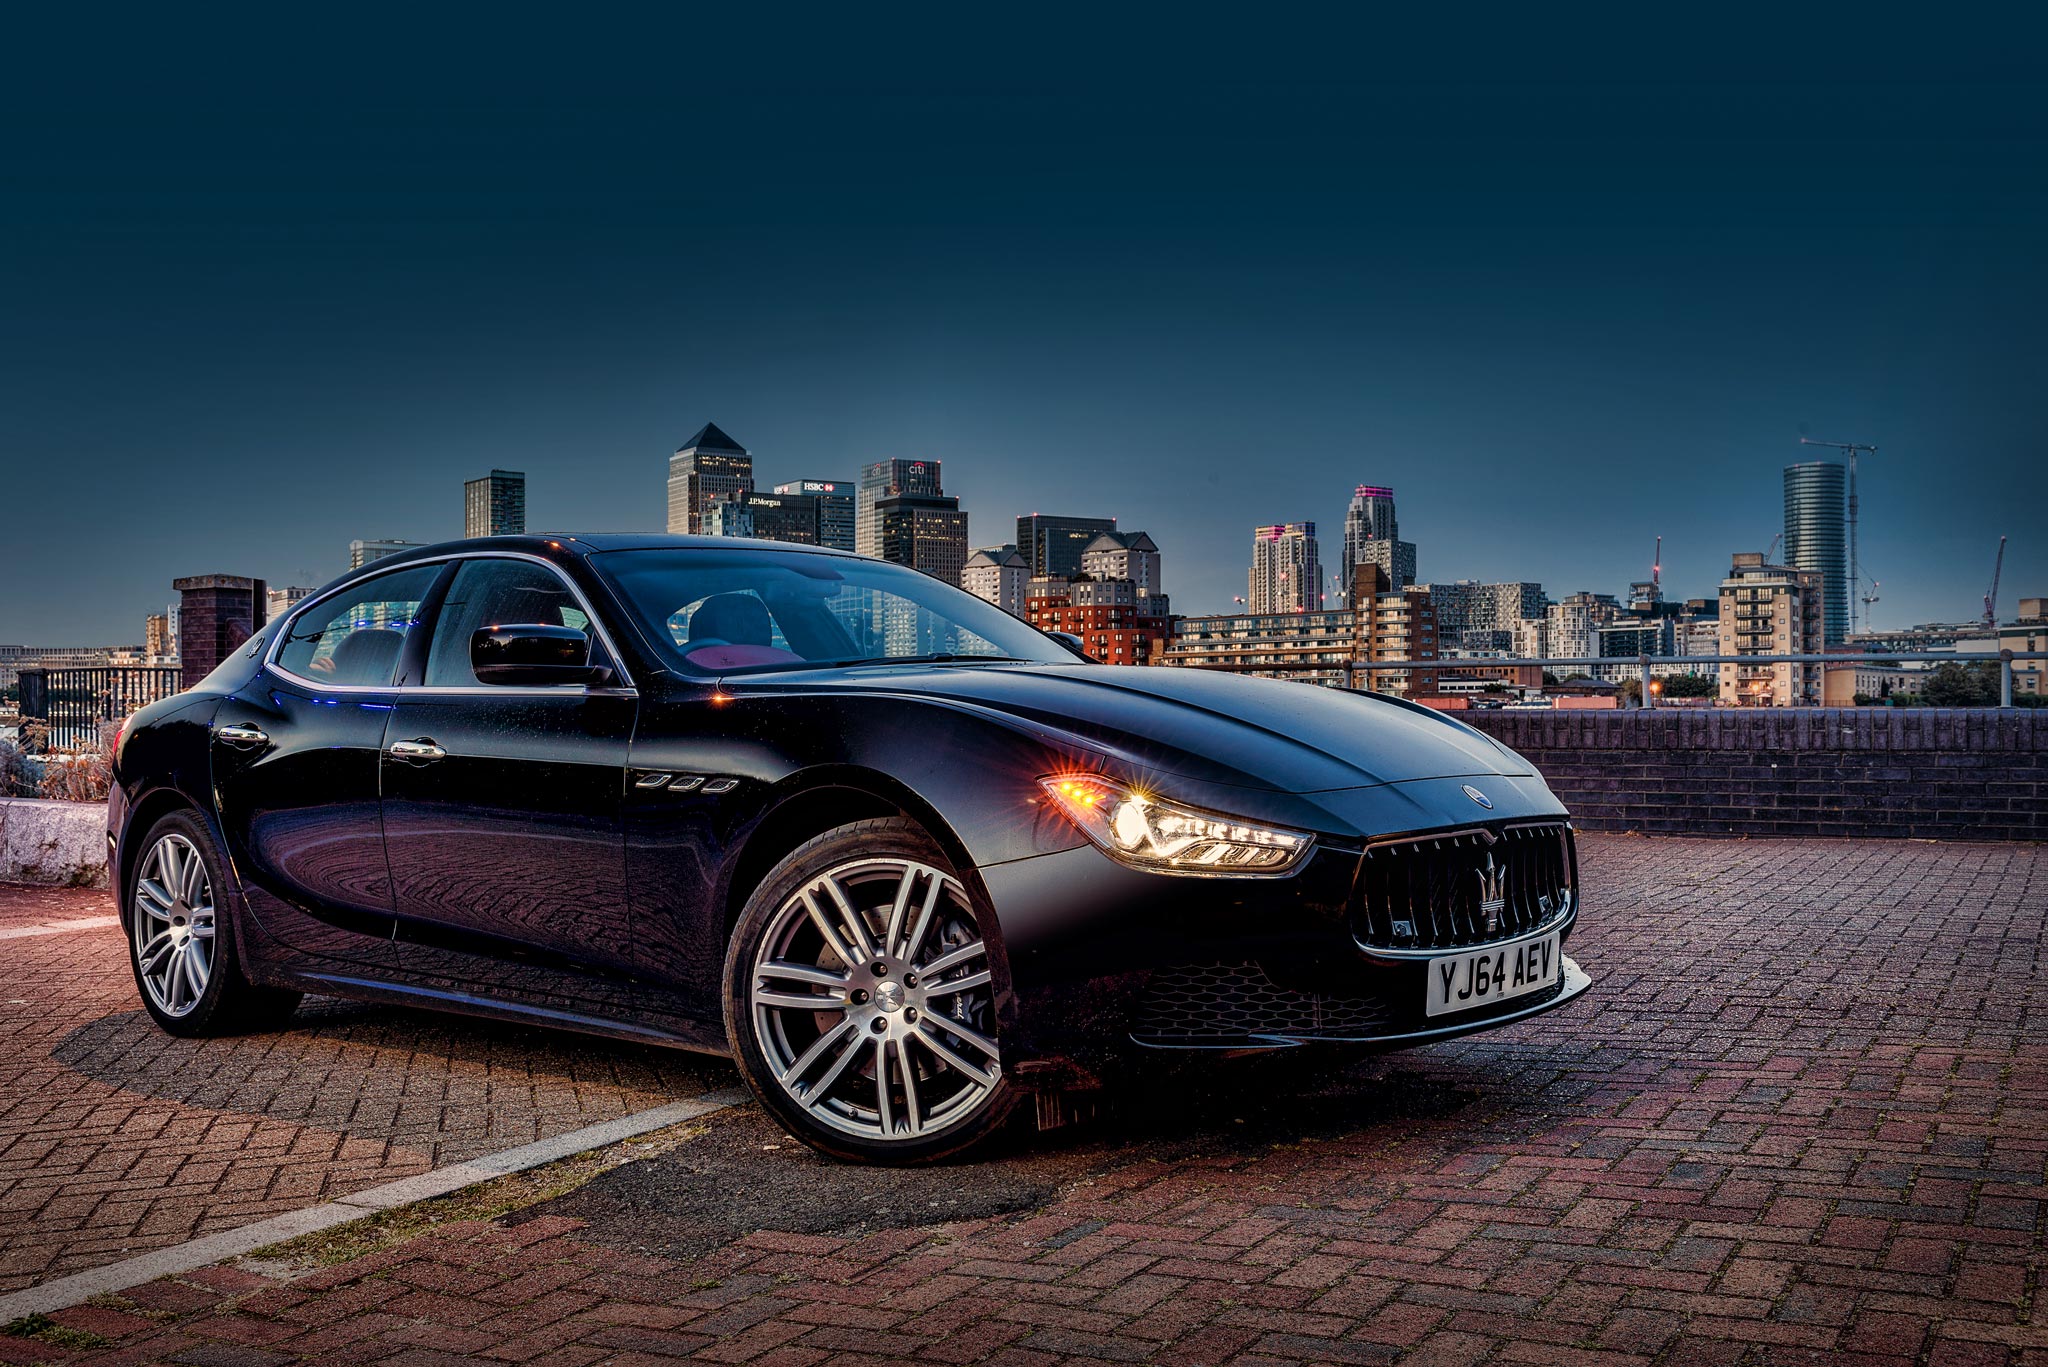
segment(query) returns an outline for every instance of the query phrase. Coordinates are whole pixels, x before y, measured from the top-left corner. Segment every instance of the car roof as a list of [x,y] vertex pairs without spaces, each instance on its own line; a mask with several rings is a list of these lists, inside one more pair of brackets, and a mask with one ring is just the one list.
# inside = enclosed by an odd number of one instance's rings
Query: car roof
[[369,562],[378,566],[395,566],[414,559],[443,557],[457,553],[496,550],[520,551],[543,556],[644,549],[740,549],[794,552],[819,555],[858,558],[853,552],[818,546],[761,539],[695,535],[623,532],[591,533],[544,532],[459,539],[418,546]]

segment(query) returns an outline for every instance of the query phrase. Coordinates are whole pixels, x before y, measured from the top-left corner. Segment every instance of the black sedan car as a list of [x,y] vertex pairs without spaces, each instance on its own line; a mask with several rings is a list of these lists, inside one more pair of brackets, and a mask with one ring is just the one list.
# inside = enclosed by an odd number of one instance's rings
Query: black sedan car
[[1568,814],[1525,761],[1462,723],[1385,696],[1175,668],[1108,667],[936,578],[866,557],[760,541],[618,535],[491,538],[407,551],[347,575],[271,623],[195,688],[138,713],[119,737],[109,833],[134,972],[147,1010],[165,1030],[195,1036],[283,1020],[306,992],[430,1006],[729,1054],[787,1130],[837,1157],[914,1162],[962,1151],[1032,1097],[1042,1118],[1162,1056],[1408,1046],[1509,1022],[1564,1004],[1589,982],[1562,950],[1579,908]]

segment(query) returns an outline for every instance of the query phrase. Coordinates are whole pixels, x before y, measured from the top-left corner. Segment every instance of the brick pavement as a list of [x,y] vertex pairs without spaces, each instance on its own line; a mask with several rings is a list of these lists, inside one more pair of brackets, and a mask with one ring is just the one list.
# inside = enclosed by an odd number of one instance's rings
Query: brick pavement
[[[0,1292],[141,1253],[415,1174],[732,1084],[730,1069],[718,1060],[419,1013],[330,1002],[304,1006],[294,1030],[227,1040],[189,1041],[165,1036],[143,1014],[115,927],[6,939],[8,969],[0,999]],[[112,896],[104,892],[0,886],[0,931],[115,915]]]
[[[126,1301],[59,1313],[45,1338],[0,1340],[0,1358],[59,1359],[65,1331],[103,1336],[96,1361],[637,1363],[681,1359],[804,1366],[910,1359],[940,1363],[1639,1363],[2048,1364],[2043,1238],[2048,1132],[2048,1023],[2039,983],[2048,850],[2027,846],[1594,838],[1583,842],[1590,911],[1575,948],[1596,988],[1572,1010],[1478,1038],[1364,1062],[1303,1097],[1209,1096],[1180,1125],[1148,1112],[1077,1135],[1048,1137],[980,1169],[990,1184],[1014,1167],[1068,1163],[1070,1176],[1027,1208],[971,1219],[820,1235],[766,1229],[662,1254],[661,1219],[579,1221],[628,1189],[655,1203],[692,1179],[606,1185],[693,1151],[619,1169],[579,1193],[496,1222],[458,1225],[292,1280],[227,1267],[134,1289]],[[757,1145],[760,1181],[850,1185],[849,1172]],[[940,1175],[956,1188],[978,1186],[971,1167]]]

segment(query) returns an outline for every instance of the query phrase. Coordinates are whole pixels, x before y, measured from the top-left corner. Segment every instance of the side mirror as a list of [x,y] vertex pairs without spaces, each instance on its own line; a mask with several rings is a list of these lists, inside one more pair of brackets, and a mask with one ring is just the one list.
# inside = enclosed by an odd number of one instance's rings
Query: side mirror
[[1047,631],[1045,634],[1083,660],[1095,664],[1093,657],[1088,654],[1085,643],[1081,637],[1072,633],[1060,631]]
[[564,626],[543,624],[520,624],[485,627],[476,631],[471,638],[472,671],[481,683],[510,686],[595,685],[609,681],[613,672],[607,667],[590,665],[590,641],[583,631]]

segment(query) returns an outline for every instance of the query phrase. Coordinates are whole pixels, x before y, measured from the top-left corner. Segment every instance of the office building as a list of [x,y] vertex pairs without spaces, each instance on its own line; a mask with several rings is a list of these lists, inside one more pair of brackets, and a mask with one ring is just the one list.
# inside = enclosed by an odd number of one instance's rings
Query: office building
[[718,537],[751,538],[756,534],[752,511],[744,497],[726,496],[714,499],[703,511],[701,535]]
[[175,662],[175,648],[170,634],[168,614],[148,614],[145,620],[145,639],[144,648],[145,662],[154,665],[163,665]]
[[1171,621],[1139,593],[1130,579],[1097,579],[1084,574],[1076,577],[1046,576],[1031,578],[1026,589],[1024,620],[1041,630],[1065,632],[1080,638],[1090,657],[1104,664],[1141,665],[1153,663],[1163,652],[1171,636]]
[[1399,540],[1393,490],[1381,486],[1357,485],[1347,511],[1344,530],[1344,555],[1339,571],[1342,592],[1349,592],[1352,565],[1371,563],[1379,566],[1396,589],[1413,585],[1417,576],[1416,545]]
[[1346,596],[1353,607],[1296,612],[1227,614],[1174,619],[1172,637],[1158,658],[1160,663],[1313,683],[1330,687],[1354,687],[1411,696],[1434,696],[1439,682],[1439,669],[1365,671],[1356,665],[1369,662],[1432,662],[1439,659],[1434,608],[1426,590],[1393,587],[1380,567],[1368,562],[1356,566]]
[[[1825,633],[1824,572],[1767,564],[1762,553],[1735,554],[1729,575],[1721,585],[1719,603],[1720,655],[1772,655],[1820,653]],[[1817,665],[1795,663],[1753,664],[1724,662],[1719,668],[1719,702],[1726,706],[1817,706],[1821,696],[1821,671]]]
[[1513,648],[1514,633],[1519,623],[1543,617],[1548,601],[1541,584],[1529,581],[1494,583],[1462,580],[1449,583],[1436,583],[1414,586],[1431,595],[1441,641],[1468,650],[1503,650]]
[[672,534],[703,534],[706,511],[719,498],[754,491],[751,455],[714,423],[707,423],[669,458],[667,529]]
[[1026,589],[1031,577],[1027,561],[1013,544],[980,549],[970,557],[963,568],[960,587],[1020,618],[1024,618]]
[[849,551],[856,550],[855,486],[853,481],[805,479],[774,485],[774,493],[781,495],[800,495],[818,500],[818,545],[826,548]]
[[876,500],[872,512],[879,533],[880,559],[908,566],[958,587],[968,556],[968,514],[959,508],[959,499],[938,495],[901,494]]
[[[1618,606],[1613,596],[1582,591],[1550,605],[1546,611],[1547,635],[1547,655],[1562,659],[1591,657],[1599,654],[1598,628],[1612,621],[1617,614]],[[1591,671],[1592,666],[1558,666],[1557,671],[1564,675]]]
[[358,569],[374,561],[426,544],[394,539],[359,539],[350,541],[350,570]]
[[1253,614],[1319,611],[1323,605],[1320,562],[1314,522],[1267,525],[1255,529],[1253,559],[1249,574],[1248,609]]
[[307,598],[313,592],[310,588],[294,586],[267,589],[265,621],[274,620],[288,611],[293,606]]
[[881,500],[900,496],[943,497],[941,462],[891,459],[867,464],[862,468],[855,494],[855,549],[861,554],[883,558],[883,530],[877,506]]
[[1352,679],[1351,663],[1356,656],[1356,613],[1349,608],[1293,613],[1243,613],[1181,617],[1174,621],[1174,633],[1157,662],[1164,665],[1208,669],[1345,688]]
[[819,544],[819,500],[809,495],[750,492],[723,496],[713,500],[705,510],[703,535],[741,537],[815,546]]
[[1824,637],[1827,645],[1841,644],[1847,637],[1851,610],[1846,556],[1845,467],[1834,462],[1806,462],[1785,466],[1783,473],[1784,505],[1784,563],[1787,568],[1820,575],[1824,607]]
[[524,472],[492,469],[486,476],[465,482],[465,538],[523,534],[526,529],[526,493]]
[[1169,601],[1163,589],[1160,552],[1155,542],[1143,531],[1124,532],[1108,531],[1097,535],[1084,549],[1081,557],[1080,572],[1098,580],[1126,580],[1133,584],[1138,598],[1153,615],[1169,614]]
[[[2017,652],[2048,652],[2048,599],[2032,597],[2019,599],[2017,616],[2014,622],[1999,627],[1996,648]],[[2013,693],[2038,696],[2048,692],[2048,660],[2016,660],[2012,662]]]
[[1034,513],[1018,517],[1016,525],[1016,545],[1030,563],[1034,577],[1070,577],[1082,572],[1082,555],[1098,536],[1116,531],[1116,518],[1067,517]]

